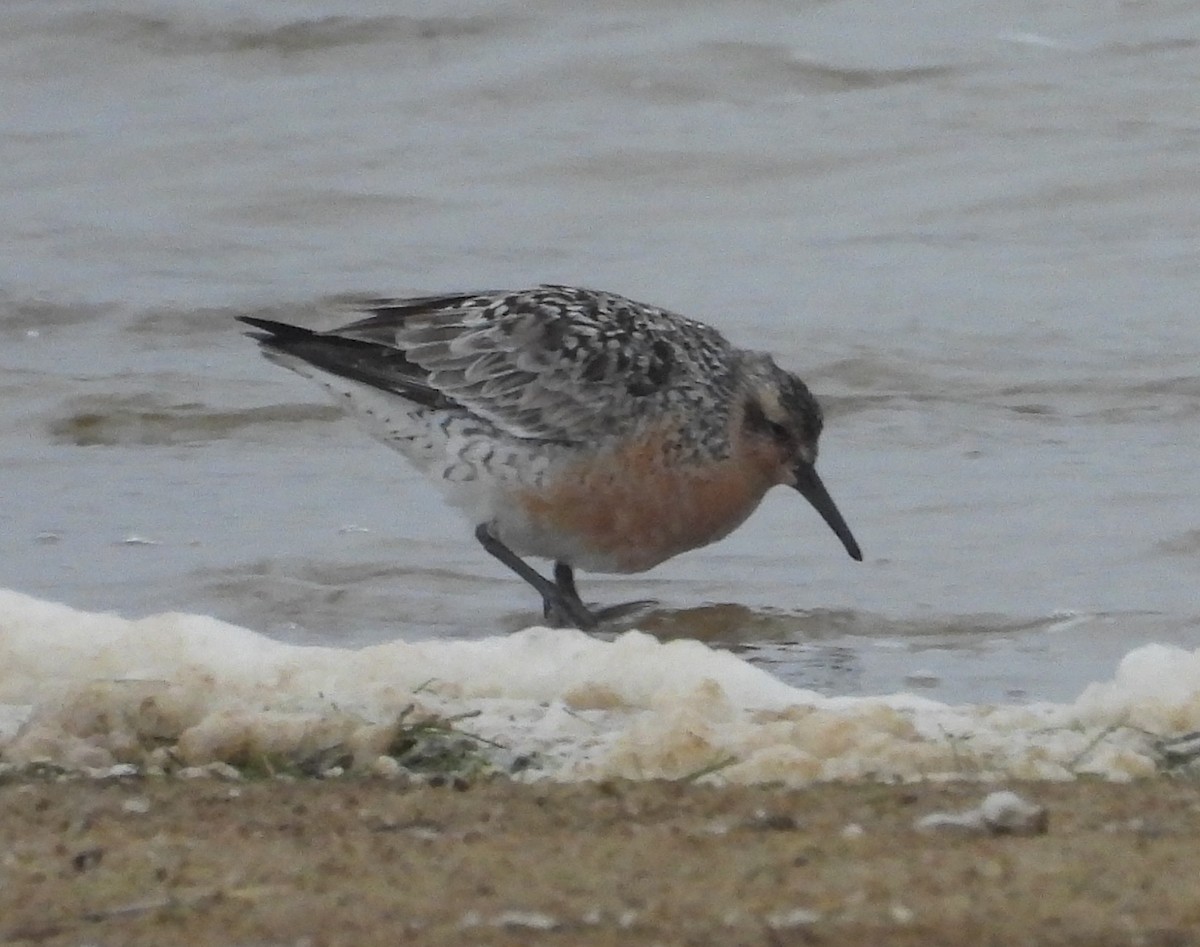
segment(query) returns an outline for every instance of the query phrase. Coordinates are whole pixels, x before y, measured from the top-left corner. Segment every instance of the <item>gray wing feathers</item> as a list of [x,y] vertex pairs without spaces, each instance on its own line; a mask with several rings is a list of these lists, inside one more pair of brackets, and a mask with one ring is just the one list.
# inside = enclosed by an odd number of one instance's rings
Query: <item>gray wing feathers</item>
[[564,287],[549,286],[517,293],[477,293],[373,303],[375,315],[327,333],[397,349],[407,361],[427,373],[424,383],[515,437],[577,442],[619,431],[644,412],[646,398],[665,397],[668,388],[729,359],[730,346],[718,333],[703,324],[611,294]]

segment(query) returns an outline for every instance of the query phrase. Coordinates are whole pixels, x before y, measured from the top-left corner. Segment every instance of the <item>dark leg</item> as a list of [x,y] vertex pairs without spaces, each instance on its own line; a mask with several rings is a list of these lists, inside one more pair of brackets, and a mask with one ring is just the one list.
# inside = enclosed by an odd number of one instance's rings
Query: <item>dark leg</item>
[[576,601],[582,603],[577,591],[572,566],[560,561],[555,563],[554,570],[554,578],[555,582],[562,593]]
[[[602,623],[611,620],[619,619],[656,604],[653,600],[639,600],[612,606],[606,607],[592,613],[597,622]],[[563,562],[555,562],[554,575],[556,584],[563,594],[573,599],[582,608],[587,608],[578,595],[572,567]]]
[[511,569],[539,592],[543,599],[547,616],[553,615],[564,618],[582,630],[592,630],[598,622],[595,617],[578,598],[569,566],[562,564],[555,564],[555,578],[560,579],[560,566],[565,569],[569,584],[566,588],[547,579],[527,564],[493,534],[488,524],[481,524],[476,528],[475,535],[485,550]]
[[[593,615],[593,620],[598,621],[598,615],[590,612],[579,596],[575,583],[572,567],[564,562],[556,561],[554,567],[554,582],[563,598],[573,603],[573,605]],[[547,598],[544,602],[543,613],[548,622],[559,624],[571,620],[561,612],[558,605],[550,602]]]

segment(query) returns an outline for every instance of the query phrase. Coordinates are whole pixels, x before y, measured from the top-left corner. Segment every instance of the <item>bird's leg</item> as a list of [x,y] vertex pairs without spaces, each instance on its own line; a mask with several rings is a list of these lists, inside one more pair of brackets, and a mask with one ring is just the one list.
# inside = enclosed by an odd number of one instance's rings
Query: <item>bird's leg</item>
[[560,563],[555,566],[555,579],[560,579],[560,564],[565,571],[569,582],[565,588],[557,582],[551,582],[526,563],[493,534],[489,525],[485,523],[476,528],[475,535],[485,550],[511,569],[539,592],[543,599],[546,616],[562,618],[584,631],[595,629],[597,619],[579,599],[569,567]]
[[[620,618],[657,604],[654,600],[639,600],[606,607],[592,613],[598,623]],[[570,596],[582,608],[587,608],[578,595],[572,567],[560,561],[554,565],[554,576],[557,586],[565,595]],[[547,604],[547,618],[551,617],[549,613]]]
[[[597,620],[580,598],[575,583],[572,567],[567,563],[557,560],[554,565],[554,582],[564,600],[569,601],[572,607],[580,609],[592,616],[593,621]],[[565,619],[569,620],[569,616],[562,613],[559,603],[544,599],[543,615],[549,622],[561,622]]]
[[582,603],[577,591],[572,567],[565,562],[557,561],[554,566],[554,581],[562,593],[577,602]]

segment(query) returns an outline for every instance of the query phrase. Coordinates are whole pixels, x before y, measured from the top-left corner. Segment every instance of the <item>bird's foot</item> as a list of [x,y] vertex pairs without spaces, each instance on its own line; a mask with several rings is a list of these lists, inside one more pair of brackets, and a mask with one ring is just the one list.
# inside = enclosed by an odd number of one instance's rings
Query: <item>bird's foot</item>
[[588,609],[580,600],[561,595],[545,597],[543,601],[543,615],[549,627],[573,627],[588,632],[594,630],[600,622],[599,617]]
[[575,627],[588,632],[594,631],[605,624],[623,619],[658,605],[656,600],[638,600],[605,607],[593,611],[580,601],[563,598],[556,601],[544,600],[543,613],[548,625],[552,627]]
[[594,614],[600,624],[621,620],[653,608],[660,603],[656,600],[636,600],[610,606],[597,610]]
[[543,591],[545,617],[547,622],[557,627],[575,627],[589,632],[608,622],[618,620],[657,604],[651,600],[642,600],[620,604],[593,611],[586,606],[579,596],[572,567],[565,562],[557,561],[554,566],[554,581],[550,589]]

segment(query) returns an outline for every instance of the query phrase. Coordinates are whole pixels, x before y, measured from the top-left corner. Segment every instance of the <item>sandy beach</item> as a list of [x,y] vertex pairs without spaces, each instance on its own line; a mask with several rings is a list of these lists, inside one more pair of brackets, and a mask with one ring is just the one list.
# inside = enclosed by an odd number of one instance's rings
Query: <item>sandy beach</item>
[[964,782],[902,785],[826,784],[800,790],[709,787],[673,782],[522,785],[502,778],[417,785],[378,779],[294,780],[18,778],[0,789],[0,942],[16,944],[305,944],[622,944],[979,944],[1178,945],[1200,943],[1200,787],[1167,778],[1120,784],[1092,781],[1004,785],[1047,812],[1045,831],[1016,834],[915,827],[927,815],[968,810],[997,787]]

